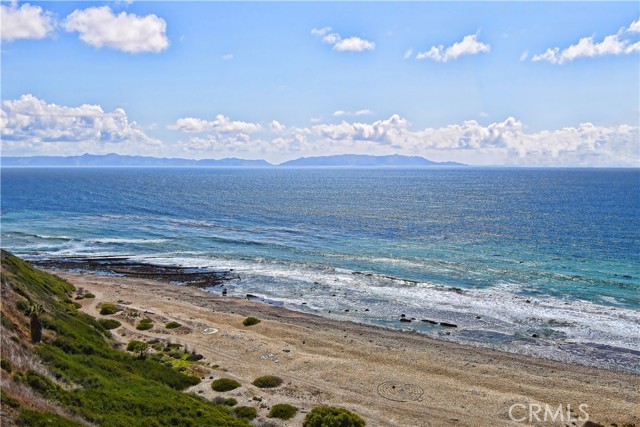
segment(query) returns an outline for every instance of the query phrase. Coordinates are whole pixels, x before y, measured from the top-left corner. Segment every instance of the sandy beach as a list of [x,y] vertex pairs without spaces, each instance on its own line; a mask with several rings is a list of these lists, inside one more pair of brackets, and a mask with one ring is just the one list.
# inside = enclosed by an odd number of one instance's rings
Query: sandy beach
[[[150,340],[155,338],[184,345],[205,356],[198,373],[204,380],[190,391],[212,399],[217,396],[234,397],[241,404],[257,406],[260,419],[265,419],[269,406],[279,403],[288,403],[301,409],[298,415],[289,421],[270,420],[268,425],[299,426],[307,411],[321,404],[345,407],[361,415],[369,426],[552,426],[582,426],[587,414],[591,421],[608,426],[640,426],[640,375],[545,360],[435,340],[416,333],[396,331],[324,318],[255,302],[212,294],[195,288],[136,278],[111,277],[55,271],[56,275],[94,294],[97,298],[81,300],[85,312],[100,318],[97,307],[102,302],[118,303],[125,310],[112,316],[122,322],[122,326],[111,332],[122,344],[134,339]],[[211,391],[211,380],[227,376],[238,380],[243,386],[226,394]],[[256,377],[271,374],[284,378],[284,385],[274,389],[258,389],[250,384]],[[128,313],[137,313],[151,318],[156,326],[150,331],[137,331]],[[242,320],[249,315],[257,317],[263,322],[250,327],[242,326]],[[184,326],[174,330],[165,329],[164,323],[175,320]]]

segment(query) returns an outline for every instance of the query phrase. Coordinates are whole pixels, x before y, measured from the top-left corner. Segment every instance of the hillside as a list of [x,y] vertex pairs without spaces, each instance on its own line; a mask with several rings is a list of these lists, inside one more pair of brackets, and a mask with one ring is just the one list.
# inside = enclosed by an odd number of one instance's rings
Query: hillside
[[417,156],[390,155],[380,156],[345,154],[341,155],[313,157],[305,157],[285,162],[279,165],[286,167],[414,167],[437,166],[460,166],[463,164],[452,162],[436,162]]
[[82,298],[81,291],[61,279],[35,269],[25,262],[3,250],[2,254],[1,289],[2,300],[1,319],[2,359],[1,366],[2,426],[85,426],[89,425],[112,426],[218,426],[235,427],[248,426],[248,421],[232,416],[230,407],[212,403],[195,395],[180,391],[200,382],[198,364],[184,361],[179,369],[162,359],[162,352],[147,356],[142,348],[139,354],[120,351],[107,328],[111,327],[106,319],[97,320],[79,311],[77,299]]

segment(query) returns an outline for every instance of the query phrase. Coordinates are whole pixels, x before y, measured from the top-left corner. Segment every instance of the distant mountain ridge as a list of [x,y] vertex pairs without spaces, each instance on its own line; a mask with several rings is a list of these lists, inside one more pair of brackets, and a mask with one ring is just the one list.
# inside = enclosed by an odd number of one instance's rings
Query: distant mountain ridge
[[163,158],[112,154],[100,155],[85,154],[78,156],[44,156],[22,157],[0,157],[0,166],[7,167],[254,167],[386,167],[454,166],[460,166],[464,164],[453,162],[436,162],[417,156],[389,155],[385,156],[357,155],[352,154],[314,157],[305,157],[274,165],[264,160],[249,160],[234,158],[227,158],[218,160],[210,159],[199,160],[176,158]]
[[346,155],[340,155],[313,157],[305,157],[285,162],[279,165],[286,167],[378,167],[387,166],[396,167],[419,166],[461,166],[461,163],[449,162],[436,162],[417,156],[390,155],[382,156],[344,154]]

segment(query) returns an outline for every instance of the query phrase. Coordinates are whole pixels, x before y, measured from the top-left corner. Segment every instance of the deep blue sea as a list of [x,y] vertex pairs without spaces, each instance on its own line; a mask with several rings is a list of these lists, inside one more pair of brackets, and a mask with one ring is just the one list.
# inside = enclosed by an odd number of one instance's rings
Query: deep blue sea
[[[1,169],[2,246],[27,259],[53,259],[75,256],[93,257],[115,255],[158,264],[233,269],[240,277],[226,284],[230,296],[250,293],[283,302],[287,308],[394,328],[411,329],[442,339],[558,359],[640,371],[640,170],[475,169],[471,168],[391,169],[14,169]],[[421,318],[458,324],[456,329],[430,325]],[[401,313],[418,321],[399,323]]]

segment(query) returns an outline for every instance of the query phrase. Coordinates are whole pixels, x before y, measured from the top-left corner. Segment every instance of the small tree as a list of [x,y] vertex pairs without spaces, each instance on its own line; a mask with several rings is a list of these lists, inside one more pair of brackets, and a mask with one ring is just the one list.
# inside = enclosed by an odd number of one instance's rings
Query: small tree
[[145,354],[149,346],[146,342],[138,341],[134,340],[129,342],[127,346],[127,350],[132,352],[139,353],[139,357],[140,359],[144,359],[145,358]]
[[32,343],[37,343],[41,341],[42,337],[42,332],[43,326],[40,318],[40,314],[43,310],[42,306],[37,303],[33,303],[27,308],[27,313],[30,317],[30,325],[31,339]]

